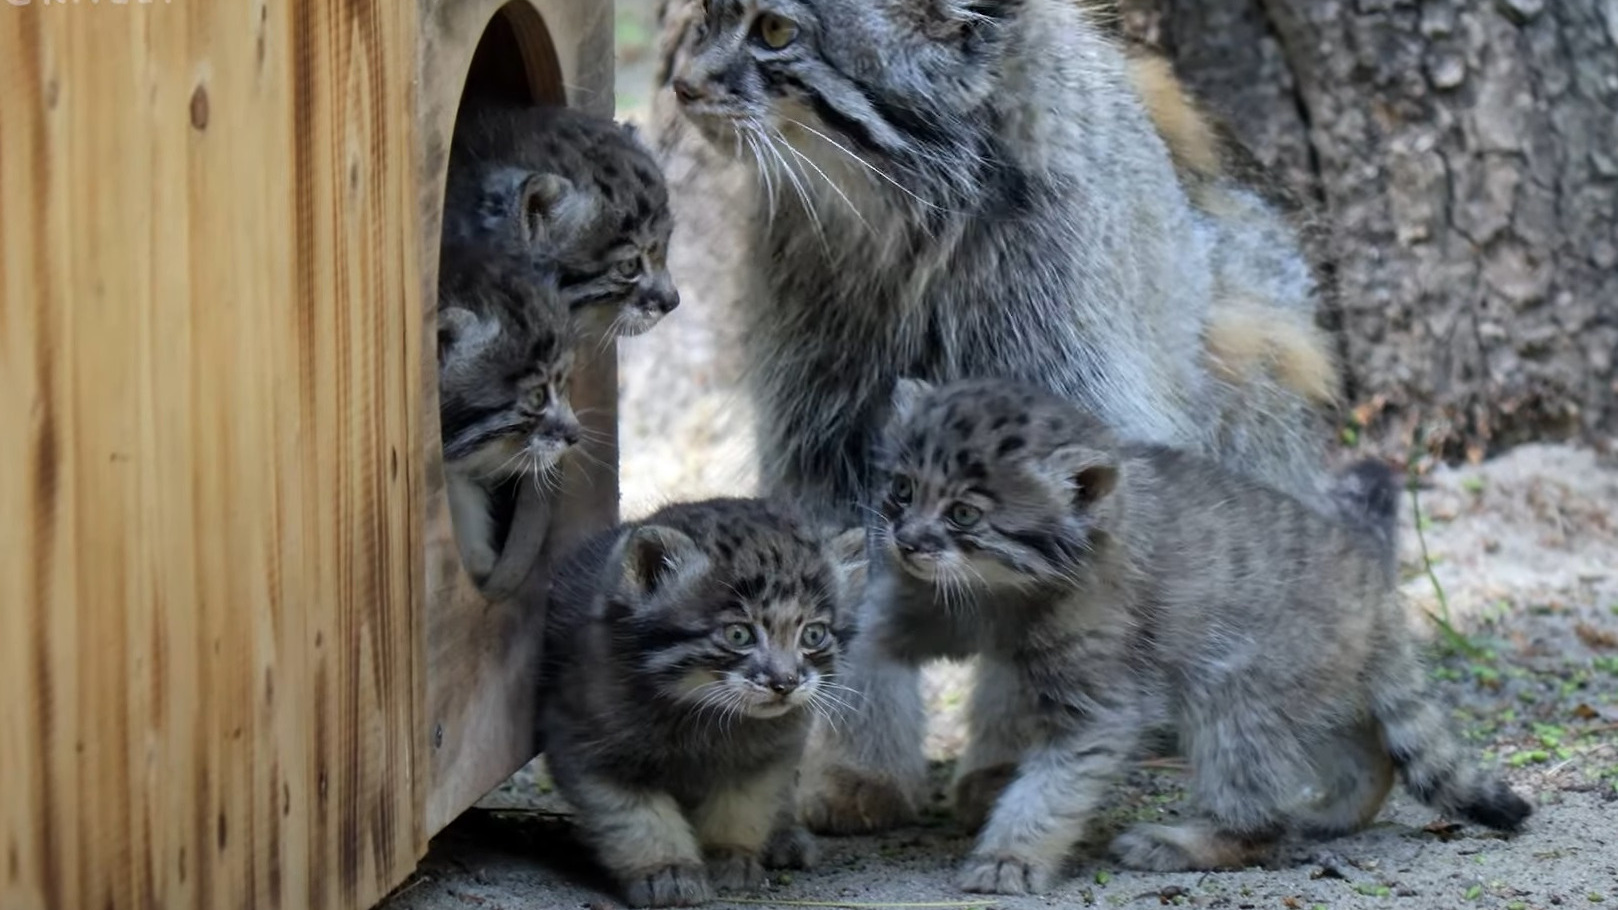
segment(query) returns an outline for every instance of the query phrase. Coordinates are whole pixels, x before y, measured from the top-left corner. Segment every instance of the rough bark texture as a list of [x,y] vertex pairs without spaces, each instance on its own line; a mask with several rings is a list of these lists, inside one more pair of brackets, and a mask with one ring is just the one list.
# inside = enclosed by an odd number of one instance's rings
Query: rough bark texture
[[1352,396],[1366,416],[1387,407],[1381,426],[1423,426],[1452,452],[1476,453],[1525,439],[1613,433],[1618,424],[1618,114],[1618,0],[1121,0],[1123,30],[1169,51],[1183,77],[1230,122],[1260,158],[1321,203],[1332,226],[1336,296],[1330,321],[1341,333]]

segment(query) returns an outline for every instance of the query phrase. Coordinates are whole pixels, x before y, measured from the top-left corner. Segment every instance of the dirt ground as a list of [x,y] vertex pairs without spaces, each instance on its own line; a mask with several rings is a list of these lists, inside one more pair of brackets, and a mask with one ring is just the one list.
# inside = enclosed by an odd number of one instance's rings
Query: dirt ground
[[[963,894],[952,886],[953,867],[970,845],[940,806],[923,825],[876,838],[823,839],[820,869],[777,877],[766,892],[713,906],[1034,908],[1050,906],[1288,908],[1559,908],[1618,906],[1618,464],[1582,448],[1535,445],[1473,467],[1437,469],[1424,480],[1418,499],[1406,496],[1404,595],[1433,641],[1436,691],[1453,705],[1457,724],[1486,760],[1498,763],[1539,808],[1524,834],[1508,841],[1477,829],[1445,826],[1402,794],[1395,797],[1373,828],[1351,838],[1290,846],[1272,867],[1217,874],[1147,875],[1114,869],[1099,848],[1106,833],[1133,820],[1171,818],[1182,812],[1182,771],[1171,760],[1141,767],[1119,788],[1093,842],[1075,853],[1070,878],[1048,896],[1008,899]],[[621,344],[621,469],[626,517],[644,514],[665,501],[751,491],[746,412],[717,353],[727,342],[723,315],[690,298],[653,333]],[[619,907],[587,855],[571,840],[567,812],[535,761],[435,839],[419,871],[383,905],[389,910]],[[621,116],[644,115],[651,25],[648,0],[619,0]],[[934,714],[927,748],[943,781],[961,740],[959,713],[971,669],[944,665],[926,674]]]

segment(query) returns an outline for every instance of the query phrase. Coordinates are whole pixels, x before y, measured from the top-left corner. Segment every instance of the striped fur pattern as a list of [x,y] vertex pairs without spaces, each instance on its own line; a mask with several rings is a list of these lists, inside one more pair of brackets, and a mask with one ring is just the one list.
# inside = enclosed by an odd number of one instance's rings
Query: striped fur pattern
[[[1099,419],[1035,387],[992,379],[933,386],[901,381],[880,464],[885,498],[870,527],[872,635],[903,660],[978,654],[983,667],[970,711],[970,746],[959,767],[955,797],[964,816],[981,829],[959,879],[967,891],[1021,895],[1046,889],[1120,770],[1151,730],[1174,729],[1190,760],[1197,815],[1184,825],[1137,825],[1114,840],[1112,851],[1124,865],[1161,872],[1239,866],[1263,859],[1283,834],[1339,835],[1371,823],[1396,773],[1412,796],[1448,815],[1507,832],[1518,829],[1533,809],[1498,777],[1474,762],[1449,727],[1446,708],[1433,698],[1397,592],[1391,540],[1358,524],[1333,522],[1294,499],[1194,455],[1160,446],[1119,442]],[[1392,474],[1364,463],[1351,469],[1366,489],[1387,492]]]
[[844,606],[848,582],[829,545],[808,534],[784,511],[760,500],[723,499],[673,506],[601,536],[582,548],[559,572],[547,625],[542,682],[542,734],[551,772],[564,796],[577,808],[580,830],[632,906],[684,906],[706,900],[715,889],[754,888],[763,883],[766,866],[803,866],[812,861],[813,841],[791,818],[791,790],[812,719],[840,699],[836,664],[852,633],[852,612]]
[[632,126],[565,107],[519,107],[483,102],[464,109],[456,128],[446,189],[444,237],[456,242],[493,242],[519,245],[557,263],[562,296],[586,332],[604,337],[637,335],[648,330],[679,305],[679,295],[666,264],[673,223],[665,182],[657,163]]
[[565,453],[579,441],[581,430],[567,397],[575,346],[572,322],[560,298],[554,273],[523,255],[481,245],[445,245],[439,262],[438,339],[440,418],[447,491],[455,533],[467,571],[480,582],[493,567],[497,556],[489,490],[512,477],[531,476],[537,483],[546,480]]
[[[1263,194],[1232,179],[1220,184],[1219,206],[1198,205],[1137,84],[1125,49],[1074,0],[694,0],[666,14],[686,27],[670,53],[669,84],[689,127],[752,170],[759,198],[741,336],[766,491],[789,496],[830,526],[857,522],[870,491],[871,453],[896,377],[907,374],[939,382],[990,375],[1036,383],[1087,409],[1127,439],[1173,445],[1215,457],[1228,466],[1320,505],[1325,429],[1321,407],[1333,369],[1311,331],[1317,303],[1314,276],[1286,217]],[[853,720],[828,740],[827,773],[809,783],[805,817],[823,831],[853,832],[888,827],[912,816],[926,779],[920,746],[925,720],[914,673],[872,657],[851,660],[850,685],[862,693]],[[1257,327],[1278,336],[1235,345],[1231,335]]]

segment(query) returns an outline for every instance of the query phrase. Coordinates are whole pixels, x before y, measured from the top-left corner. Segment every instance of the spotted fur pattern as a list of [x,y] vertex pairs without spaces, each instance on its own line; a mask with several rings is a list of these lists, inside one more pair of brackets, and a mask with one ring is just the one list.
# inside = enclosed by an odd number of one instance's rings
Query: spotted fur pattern
[[591,541],[560,570],[547,625],[541,723],[549,767],[561,791],[578,810],[580,830],[633,906],[687,905],[708,899],[714,888],[752,888],[762,883],[765,865],[806,865],[812,858],[812,839],[791,821],[791,789],[812,718],[839,700],[836,664],[852,633],[846,575],[827,544],[811,536],[783,510],[757,500],[721,499],[673,506]]
[[[1004,381],[978,380],[935,386],[901,381],[880,460],[884,499],[870,530],[871,636],[903,660],[976,654],[983,667],[970,711],[970,745],[959,766],[956,795],[965,816],[983,826],[959,876],[968,891],[1015,894],[1043,891],[1086,828],[1106,789],[1149,731],[1172,728],[1190,760],[1197,815],[1184,825],[1137,825],[1114,840],[1113,851],[1123,864],[1159,872],[1240,866],[1264,857],[1284,833],[1342,834],[1372,821],[1396,773],[1412,796],[1447,814],[1499,830],[1515,831],[1533,811],[1529,804],[1468,756],[1431,693],[1397,593],[1391,540],[1355,522],[1334,522],[1292,498],[1197,456],[1160,446],[1119,442],[1099,419],[1040,389]],[[1384,493],[1391,475],[1360,464],[1353,474]]]
[[679,305],[679,295],[666,264],[673,223],[665,181],[656,161],[631,126],[566,107],[517,107],[486,102],[467,107],[460,116],[452,148],[446,192],[444,236],[454,241],[515,243],[557,263],[562,297],[588,333],[623,337],[647,331]]

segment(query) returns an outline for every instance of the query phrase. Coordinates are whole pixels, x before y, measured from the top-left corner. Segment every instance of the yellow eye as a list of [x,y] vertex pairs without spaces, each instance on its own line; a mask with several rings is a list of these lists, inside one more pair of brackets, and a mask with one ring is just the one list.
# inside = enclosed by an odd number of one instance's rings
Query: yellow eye
[[793,21],[772,13],[762,13],[758,18],[756,24],[756,34],[759,41],[770,49],[779,50],[788,46],[798,37],[799,27]]

